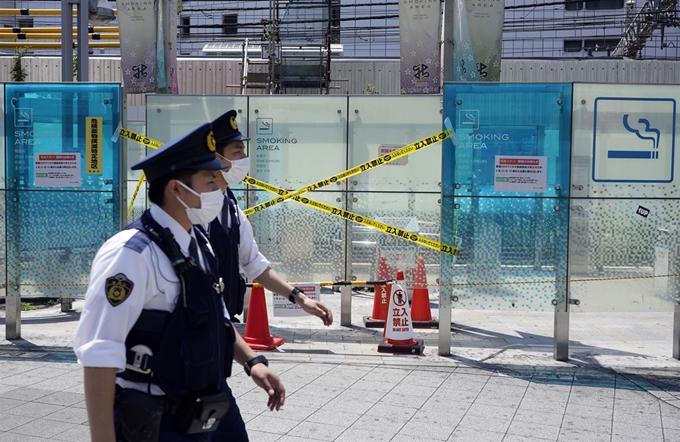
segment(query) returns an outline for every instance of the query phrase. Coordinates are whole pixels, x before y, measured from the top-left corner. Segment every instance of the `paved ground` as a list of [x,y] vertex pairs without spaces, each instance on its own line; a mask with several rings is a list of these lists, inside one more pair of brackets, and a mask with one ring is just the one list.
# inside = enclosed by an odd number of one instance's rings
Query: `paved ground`
[[[571,314],[570,361],[561,363],[552,359],[553,314],[465,311],[453,310],[451,356],[437,356],[437,331],[417,332],[427,345],[423,356],[396,356],[376,353],[382,331],[363,328],[361,317],[371,312],[372,299],[357,294],[353,299],[353,326],[324,328],[316,318],[276,318],[269,312],[270,331],[286,340],[283,346],[267,354],[272,368],[282,376],[289,395],[283,412],[268,412],[264,395],[239,368],[231,381],[253,442],[366,441],[481,441],[485,442],[554,441],[680,441],[680,362],[671,358],[672,313]],[[75,302],[76,312],[61,313],[58,307],[23,313],[21,341],[0,341],[0,441],[87,441],[89,436],[83,400],[82,373],[70,348],[81,302]],[[339,323],[339,295],[323,295],[323,300],[330,304]]]

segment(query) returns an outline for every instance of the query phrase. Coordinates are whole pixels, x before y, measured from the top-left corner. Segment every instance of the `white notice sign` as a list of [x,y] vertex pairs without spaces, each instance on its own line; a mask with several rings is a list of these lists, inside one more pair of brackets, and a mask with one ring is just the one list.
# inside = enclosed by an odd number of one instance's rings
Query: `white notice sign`
[[34,153],[34,164],[35,186],[46,187],[79,187],[82,183],[82,177],[80,163],[80,155],[76,153],[54,153],[52,154]]
[[[273,316],[279,317],[307,316],[302,307],[296,304],[292,304],[287,298],[274,293],[273,298],[274,309],[273,310]],[[320,301],[320,285],[313,283],[303,283],[296,286],[303,291],[307,297],[313,300]]]
[[[403,144],[381,144],[379,147],[379,157],[395,151],[406,146]],[[402,166],[408,164],[408,156],[404,156],[400,158],[392,161],[386,164],[388,166]]]
[[545,192],[547,184],[547,157],[543,156],[512,156],[496,155],[495,159],[494,182],[494,191],[499,192]]

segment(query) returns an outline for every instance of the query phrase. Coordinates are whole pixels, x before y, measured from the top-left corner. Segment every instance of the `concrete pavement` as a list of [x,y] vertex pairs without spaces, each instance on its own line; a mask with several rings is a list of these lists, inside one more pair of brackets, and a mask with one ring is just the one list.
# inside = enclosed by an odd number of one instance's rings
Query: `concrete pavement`
[[[452,355],[437,356],[437,330],[418,331],[416,336],[426,341],[425,353],[420,356],[397,356],[376,353],[382,330],[365,329],[360,319],[371,312],[371,297],[353,296],[352,327],[323,327],[317,318],[276,318],[268,311],[271,333],[284,338],[284,346],[266,354],[287,388],[288,397],[283,412],[269,412],[266,408],[266,397],[237,366],[230,380],[253,442],[368,441],[482,441],[486,442],[553,441],[680,441],[680,362],[671,358],[672,313],[572,314],[570,334],[570,361],[560,362],[552,360],[552,314],[453,310]],[[83,399],[82,374],[70,348],[82,301],[74,303],[77,312],[61,313],[58,306],[22,314],[22,341],[0,341],[0,441],[86,441],[89,437]],[[321,295],[339,321],[339,294]]]

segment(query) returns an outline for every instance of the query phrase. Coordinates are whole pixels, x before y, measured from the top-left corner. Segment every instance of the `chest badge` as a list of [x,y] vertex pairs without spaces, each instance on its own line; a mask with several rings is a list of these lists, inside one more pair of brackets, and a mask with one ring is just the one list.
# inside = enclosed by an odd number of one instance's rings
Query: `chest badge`
[[124,274],[120,273],[112,277],[107,278],[105,284],[105,291],[107,299],[114,308],[124,302],[130,295],[135,284]]

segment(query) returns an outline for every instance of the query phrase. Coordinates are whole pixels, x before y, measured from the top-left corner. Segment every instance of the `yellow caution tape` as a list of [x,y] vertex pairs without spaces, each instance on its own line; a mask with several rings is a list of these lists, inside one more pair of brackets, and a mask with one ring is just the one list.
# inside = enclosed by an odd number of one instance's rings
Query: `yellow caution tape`
[[[321,211],[344,219],[406,240],[453,256],[457,255],[459,251],[457,248],[387,224],[320,202],[305,197],[295,196],[292,199],[303,204],[314,208]],[[285,190],[248,176],[243,180],[248,184],[284,197],[288,197],[292,193]]]
[[[134,132],[127,129],[121,128],[118,133],[120,137],[129,139],[140,143],[148,147],[156,149],[162,146],[163,143],[140,134]],[[127,217],[129,218],[133,208],[134,202],[143,183],[145,179],[145,175],[143,172],[138,182],[136,188],[130,201],[127,211]]]
[[119,136],[125,138],[133,140],[138,142],[148,147],[156,149],[162,146],[163,144],[162,142],[155,140],[140,134],[134,132],[127,129],[121,128],[119,132]]
[[127,216],[129,219],[133,206],[133,204],[143,183],[145,179],[145,175],[142,171],[142,175],[141,175],[134,192],[131,199],[127,212]]
[[311,191],[317,190],[330,184],[338,182],[388,163],[417,151],[421,150],[434,144],[443,141],[451,136],[451,132],[447,130],[430,136],[372,160],[325,179],[302,188],[294,192],[289,192],[276,198],[243,211],[247,216],[287,200],[294,198]]

